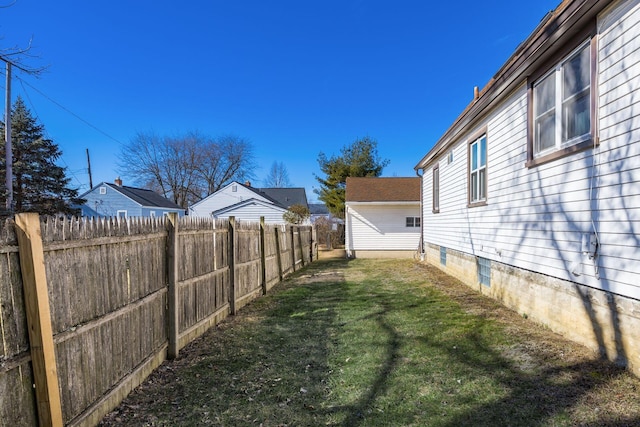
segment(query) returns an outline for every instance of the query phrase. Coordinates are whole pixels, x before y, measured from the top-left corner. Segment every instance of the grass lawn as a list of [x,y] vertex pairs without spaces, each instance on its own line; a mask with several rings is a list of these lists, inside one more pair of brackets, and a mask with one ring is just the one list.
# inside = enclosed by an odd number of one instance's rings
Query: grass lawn
[[125,425],[172,426],[178,425],[267,426],[611,426],[640,425],[640,379],[599,359],[590,351],[566,340],[483,297],[436,269],[407,260],[339,260],[317,261],[200,338],[183,349],[178,360],[166,362],[101,423],[105,426]]

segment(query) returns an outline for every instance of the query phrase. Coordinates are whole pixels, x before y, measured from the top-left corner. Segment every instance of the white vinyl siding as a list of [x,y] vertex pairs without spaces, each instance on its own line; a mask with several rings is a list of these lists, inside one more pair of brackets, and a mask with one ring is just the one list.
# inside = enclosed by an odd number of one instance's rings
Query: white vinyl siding
[[255,222],[260,222],[260,217],[264,217],[266,223],[285,224],[283,216],[286,210],[273,206],[269,206],[265,204],[249,203],[249,204],[241,206],[218,215],[217,218],[227,219],[231,216],[234,216],[236,220]]
[[382,250],[386,251],[401,250],[416,250],[420,239],[420,227],[407,227],[406,218],[411,217],[419,217],[419,204],[403,205],[371,204],[347,205],[347,216],[346,223],[348,224],[347,237],[348,250]]
[[213,194],[198,202],[191,206],[189,215],[196,217],[211,217],[211,213],[220,209],[222,209],[252,198],[270,203],[272,203],[265,198],[260,196],[255,192],[250,190],[243,186],[236,183],[232,183]]
[[[640,298],[640,111],[640,9],[638,1],[620,3],[626,10],[613,9],[599,18],[597,94],[598,98],[597,122],[599,146],[566,156],[532,168],[524,167],[527,160],[527,96],[525,83],[511,94],[505,102],[490,112],[484,121],[460,138],[453,147],[454,163],[440,162],[440,213],[434,216],[429,209],[424,209],[424,238],[426,242],[518,267],[635,298]],[[479,130],[486,125],[491,145],[491,176],[488,182],[489,205],[467,209],[467,138]],[[597,271],[592,260],[582,253],[582,236],[592,234],[595,226],[599,239]],[[432,172],[428,166],[423,173],[424,200],[431,200]]]

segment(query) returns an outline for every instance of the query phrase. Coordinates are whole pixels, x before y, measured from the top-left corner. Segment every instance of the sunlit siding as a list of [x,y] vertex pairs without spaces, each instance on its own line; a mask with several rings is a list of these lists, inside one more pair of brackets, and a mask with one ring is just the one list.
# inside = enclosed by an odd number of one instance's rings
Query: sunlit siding
[[[463,136],[453,148],[453,163],[449,164],[446,151],[437,161],[440,169],[440,213],[434,214],[431,209],[433,163],[426,168],[423,180],[425,241],[507,264],[640,299],[640,84],[640,9],[636,0],[624,8],[613,9],[600,16],[598,46],[598,123],[600,146],[532,168],[526,168],[527,106],[526,85],[521,86],[501,105],[487,115],[486,119]],[[488,152],[488,197],[486,206],[467,208],[467,138],[485,126],[487,130]],[[582,253],[582,238],[595,230],[599,234],[600,248],[597,265]]]
[[602,253],[600,260],[602,280],[613,288],[632,285],[638,298],[640,285],[640,84],[640,1],[626,2],[602,15],[599,21],[599,125],[600,147],[595,158],[597,174],[594,184],[597,188],[596,224],[600,230]]
[[194,204],[190,209],[189,215],[200,217],[210,217],[212,212],[213,212],[252,198],[258,200],[267,201],[267,199],[241,185],[235,183],[231,183],[217,192]]
[[420,227],[406,227],[406,217],[420,217],[419,202],[409,205],[360,204],[347,206],[347,221],[348,227],[346,239],[349,250],[382,250],[386,251],[401,250],[416,250],[420,239]]
[[283,214],[287,211],[280,208],[268,206],[264,204],[250,203],[232,210],[226,211],[222,214],[217,216],[217,218],[227,218],[230,216],[234,216],[236,220],[245,221],[259,222],[262,215],[265,219],[265,222],[272,223],[284,224]]

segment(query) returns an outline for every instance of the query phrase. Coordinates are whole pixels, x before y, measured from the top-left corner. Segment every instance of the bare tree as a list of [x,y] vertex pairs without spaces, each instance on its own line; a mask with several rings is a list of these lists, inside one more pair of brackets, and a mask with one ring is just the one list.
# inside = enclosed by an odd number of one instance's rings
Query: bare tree
[[206,194],[201,195],[204,197],[217,191],[232,180],[241,181],[254,178],[254,163],[253,148],[250,142],[243,138],[232,135],[225,135],[214,139],[203,139],[200,147],[202,151],[201,162],[195,169],[204,183]]
[[232,180],[242,180],[253,176],[253,157],[252,146],[247,140],[233,136],[225,136],[214,139],[195,132],[175,137],[161,137],[152,133],[139,133],[126,145],[122,148],[118,165],[121,173],[139,185],[157,192],[185,208],[209,194],[216,191]]
[[288,171],[284,163],[280,162],[274,161],[267,176],[264,181],[264,186],[272,188],[282,188],[291,187],[292,185],[289,179]]

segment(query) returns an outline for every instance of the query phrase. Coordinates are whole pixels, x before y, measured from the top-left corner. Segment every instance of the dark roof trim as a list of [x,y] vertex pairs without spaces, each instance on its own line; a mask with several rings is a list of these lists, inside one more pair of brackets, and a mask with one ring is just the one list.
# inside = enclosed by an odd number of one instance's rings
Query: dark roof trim
[[526,82],[528,76],[534,72],[536,68],[548,60],[557,50],[562,48],[562,41],[574,37],[581,29],[590,24],[596,19],[598,14],[608,6],[614,0],[565,0],[556,9],[545,16],[542,21],[529,37],[518,47],[514,53],[482,90],[477,98],[463,111],[430,151],[426,154],[414,168],[416,171],[424,168],[456,142],[464,133],[484,119],[491,109],[497,106],[517,88]]

